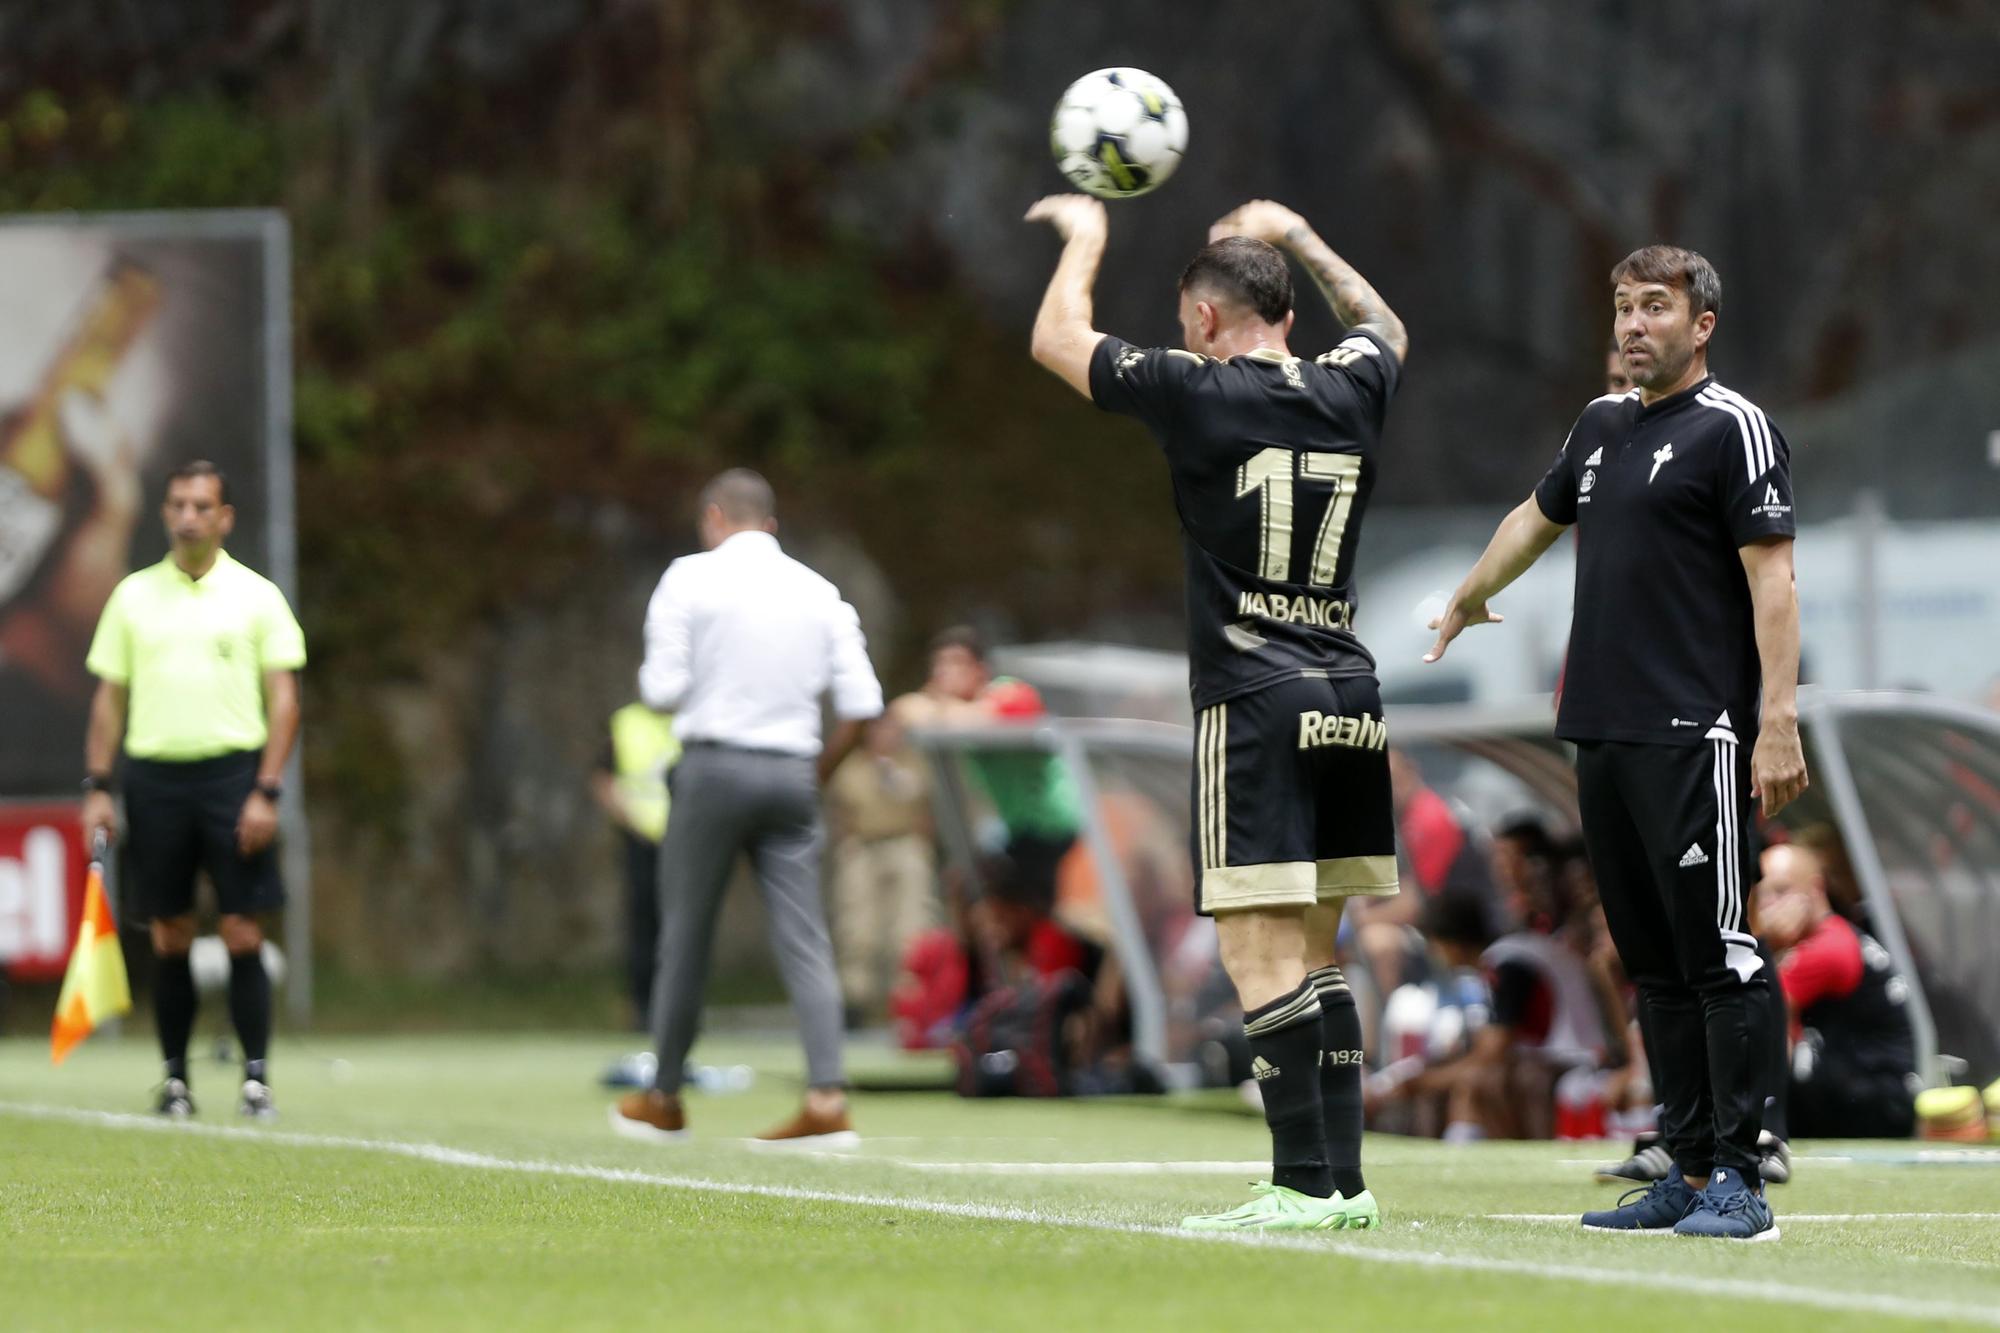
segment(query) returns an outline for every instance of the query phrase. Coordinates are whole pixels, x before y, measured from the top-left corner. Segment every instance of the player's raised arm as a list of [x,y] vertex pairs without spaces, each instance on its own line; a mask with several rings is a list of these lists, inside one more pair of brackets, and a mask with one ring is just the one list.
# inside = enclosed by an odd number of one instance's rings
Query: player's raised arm
[[1406,358],[1409,338],[1401,320],[1366,280],[1319,237],[1303,217],[1290,208],[1269,200],[1257,200],[1244,204],[1214,224],[1210,232],[1211,241],[1234,235],[1249,236],[1290,251],[1311,275],[1339,319],[1346,327],[1365,329],[1376,334],[1393,351],[1399,362]]
[[1093,288],[1109,230],[1103,203],[1084,195],[1047,196],[1033,204],[1024,219],[1052,223],[1064,241],[1064,248],[1042,302],[1032,333],[1032,353],[1037,361],[1052,370],[1087,398],[1091,396],[1089,370],[1092,353],[1105,335],[1093,328]]

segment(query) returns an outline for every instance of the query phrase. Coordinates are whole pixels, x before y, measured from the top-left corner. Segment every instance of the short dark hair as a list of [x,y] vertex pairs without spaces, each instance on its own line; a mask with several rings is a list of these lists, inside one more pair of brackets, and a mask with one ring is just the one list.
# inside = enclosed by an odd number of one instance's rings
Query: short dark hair
[[1624,282],[1658,283],[1684,292],[1688,296],[1691,316],[1707,311],[1719,314],[1722,289],[1719,274],[1705,257],[1694,251],[1666,245],[1653,245],[1634,250],[1611,270],[1610,281],[1614,288]]
[[1494,839],[1520,842],[1524,854],[1553,862],[1557,853],[1556,840],[1542,818],[1538,814],[1524,812],[1511,815],[1499,824],[1494,833]]
[[1184,294],[1200,287],[1254,311],[1265,323],[1279,324],[1293,308],[1294,298],[1291,274],[1283,255],[1267,242],[1239,235],[1214,241],[1199,251],[1182,272],[1177,289]]
[[929,643],[927,653],[931,657],[946,649],[957,648],[966,651],[977,661],[983,664],[987,659],[985,640],[978,630],[968,625],[956,625],[945,628],[934,635]]
[[229,505],[229,485],[225,473],[211,461],[203,459],[193,459],[180,464],[169,473],[166,480],[169,490],[175,482],[204,478],[213,478],[217,484],[219,503]]
[[720,473],[705,485],[700,495],[699,512],[705,512],[711,506],[720,509],[725,519],[734,524],[752,524],[766,521],[775,516],[775,494],[769,482],[760,474],[747,468],[733,468]]
[[1423,907],[1419,927],[1425,937],[1434,942],[1459,944],[1470,948],[1485,949],[1495,938],[1486,901],[1477,894],[1461,889],[1447,889],[1428,900]]

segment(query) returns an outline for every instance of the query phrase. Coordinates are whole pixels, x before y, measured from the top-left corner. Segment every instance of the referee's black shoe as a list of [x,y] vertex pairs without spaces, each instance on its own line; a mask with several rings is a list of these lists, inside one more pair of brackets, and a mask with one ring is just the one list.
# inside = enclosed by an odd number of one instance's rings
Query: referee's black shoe
[[196,1110],[187,1082],[177,1077],[168,1077],[160,1087],[155,1106],[155,1112],[160,1115],[178,1119],[184,1119],[192,1116]]

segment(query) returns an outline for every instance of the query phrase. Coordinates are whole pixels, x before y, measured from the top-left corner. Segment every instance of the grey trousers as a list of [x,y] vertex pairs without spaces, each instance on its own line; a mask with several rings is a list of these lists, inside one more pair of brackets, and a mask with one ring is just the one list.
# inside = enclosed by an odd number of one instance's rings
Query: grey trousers
[[824,836],[813,760],[705,745],[691,745],[671,773],[672,806],[660,856],[661,925],[651,1013],[658,1060],[657,1087],[669,1095],[679,1092],[685,1059],[697,1033],[718,911],[738,854],[749,854],[766,906],[772,947],[802,1035],[811,1087],[831,1087],[843,1084],[841,999],[820,888],[820,865]]

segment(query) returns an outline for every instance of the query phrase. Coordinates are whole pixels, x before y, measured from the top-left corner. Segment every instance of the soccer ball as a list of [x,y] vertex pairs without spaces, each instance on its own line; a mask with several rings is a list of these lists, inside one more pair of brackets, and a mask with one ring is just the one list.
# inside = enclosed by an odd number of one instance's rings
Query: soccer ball
[[1179,165],[1188,137],[1187,119],[1180,100],[1162,80],[1139,69],[1116,67],[1095,71],[1074,82],[1061,98],[1052,117],[1051,144],[1059,169],[1080,189],[1104,199],[1132,198],[1149,192],[1165,182]]

